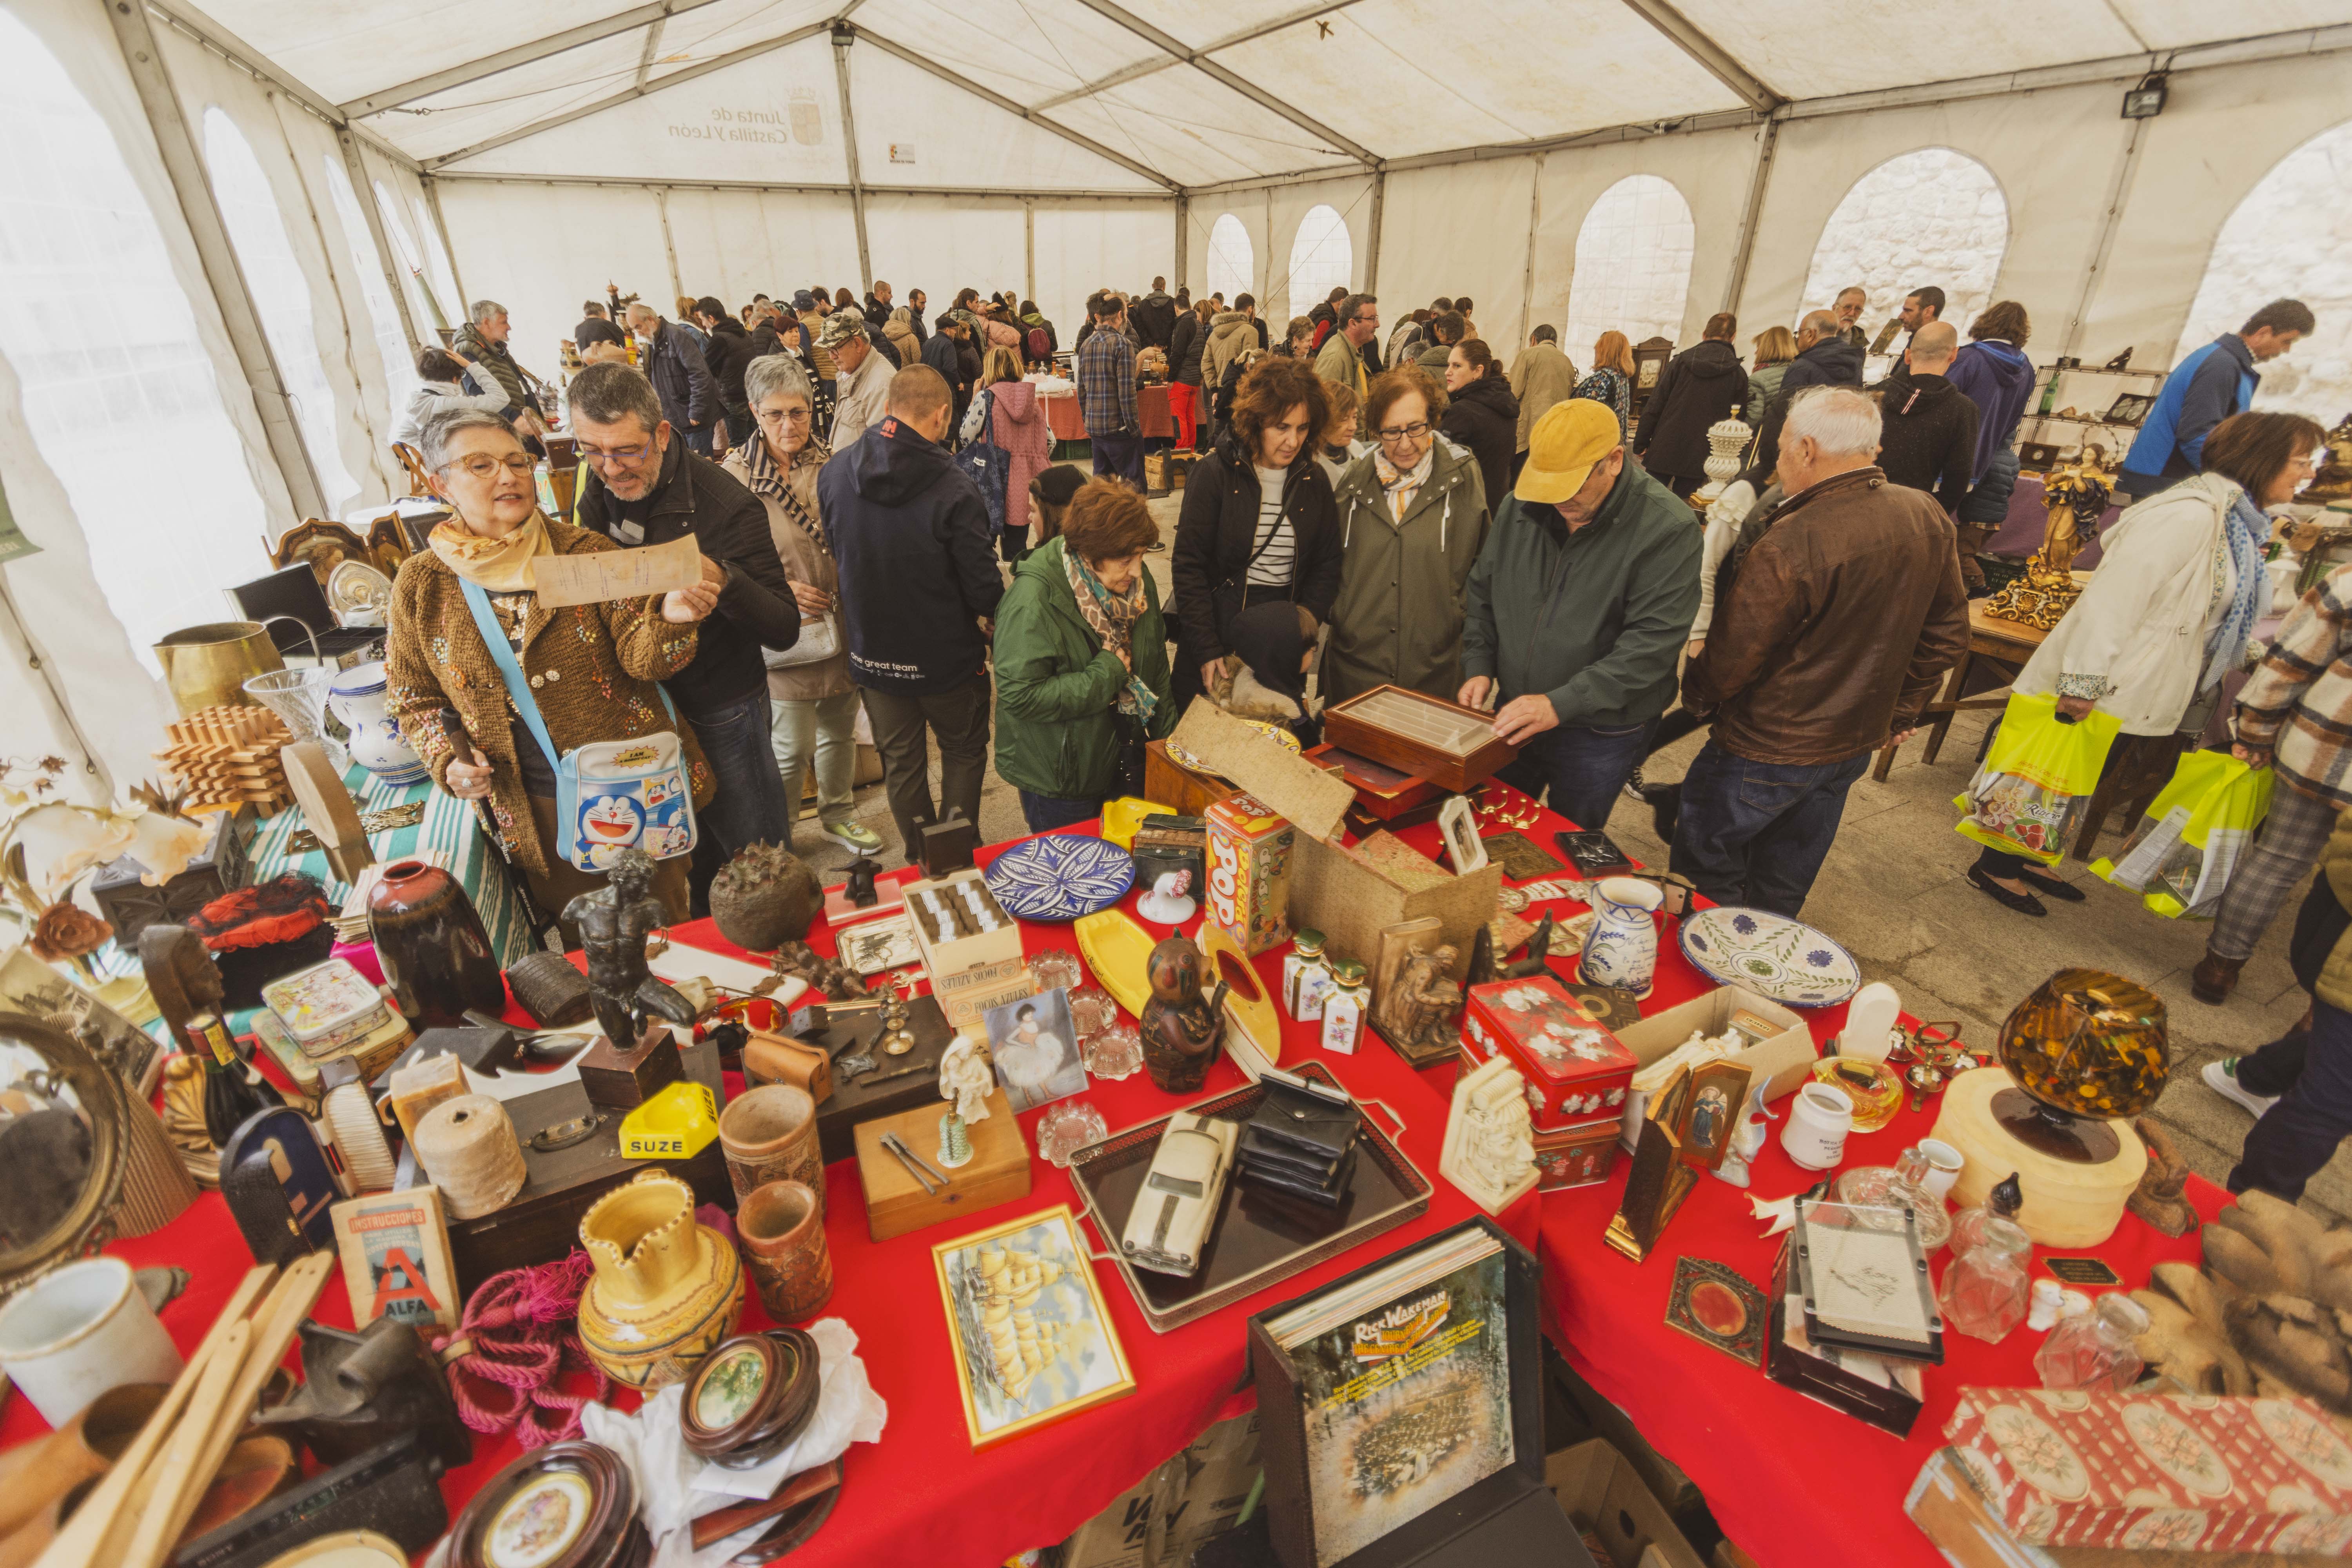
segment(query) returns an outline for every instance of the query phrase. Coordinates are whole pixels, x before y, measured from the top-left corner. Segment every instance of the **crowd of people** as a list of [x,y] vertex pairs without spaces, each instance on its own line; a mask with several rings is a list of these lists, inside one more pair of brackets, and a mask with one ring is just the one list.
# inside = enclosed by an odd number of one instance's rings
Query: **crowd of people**
[[[1625,332],[1600,333],[1581,372],[1546,324],[1506,363],[1477,331],[1469,298],[1439,298],[1385,330],[1378,298],[1344,289],[1276,330],[1250,293],[1194,299],[1158,279],[1141,294],[1097,290],[1069,347],[1032,301],[964,288],[931,320],[923,290],[804,289],[728,310],[717,298],[678,299],[675,318],[614,288],[585,306],[561,421],[584,468],[571,522],[544,515],[531,486],[552,397],[513,357],[504,307],[482,300],[449,349],[426,348],[401,434],[451,515],[399,574],[390,622],[392,709],[443,786],[486,807],[547,909],[589,880],[555,847],[555,776],[580,746],[676,732],[683,743],[701,845],[663,862],[659,894],[682,916],[722,862],[752,842],[791,843],[810,773],[820,835],[861,857],[886,851],[850,799],[861,710],[878,753],[899,853],[913,860],[925,826],[978,816],[990,753],[1034,832],[1079,823],[1142,784],[1142,749],[1198,700],[1317,736],[1320,706],[1391,684],[1483,710],[1519,753],[1502,776],[1581,825],[1604,825],[1622,794],[1652,805],[1675,871],[1713,900],[1799,913],[1871,753],[1907,734],[1969,641],[1968,601],[1989,587],[1981,554],[2018,482],[2017,431],[2035,384],[2024,308],[1997,300],[1958,331],[1932,285],[1906,296],[1885,373],[1867,384],[1863,290],[1748,338],[1722,312],[1643,386]],[[2260,370],[2315,325],[2306,307],[2280,300],[2173,370],[2124,461],[2104,565],[2015,681],[2070,721],[2103,710],[2126,732],[2187,750],[2207,731],[2264,605],[2269,516],[2308,478],[2322,430],[2296,416],[2250,411]],[[2352,886],[2352,840],[2336,818],[2352,794],[2352,593],[2331,579],[2288,616],[2234,704],[2229,745],[2278,773],[2273,812],[2228,888],[2195,990],[2218,1004],[2301,876],[2322,858]],[[2264,1116],[2237,1176],[2293,1196],[2352,1124],[2352,1016],[2320,993],[2306,1030],[2207,1079]],[[543,609],[532,595],[532,560],[692,538],[703,557],[698,584],[650,599]],[[1143,563],[1163,540],[1142,494],[1144,384],[1165,380],[1176,448],[1193,453],[1168,560],[1169,602]],[[1967,879],[2005,910],[2031,918],[2082,889],[2018,858],[1987,850]],[[1039,382],[1061,364],[1076,384],[1094,477],[1053,466]],[[1752,428],[1740,474],[1699,512],[1711,429],[1734,417]],[[1648,784],[1643,760],[1703,727],[1709,734],[1676,785]]]

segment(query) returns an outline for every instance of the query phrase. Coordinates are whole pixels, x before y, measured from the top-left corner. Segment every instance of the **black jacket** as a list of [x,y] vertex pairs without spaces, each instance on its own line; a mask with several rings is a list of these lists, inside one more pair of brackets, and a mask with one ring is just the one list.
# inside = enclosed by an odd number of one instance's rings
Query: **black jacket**
[[1804,388],[1819,385],[1861,386],[1864,351],[1853,338],[1836,335],[1817,341],[1790,362],[1779,390],[1767,410],[1749,468],[1740,476],[1760,492],[1777,465],[1780,433],[1791,397]]
[[715,612],[701,624],[698,654],[685,668],[662,684],[688,718],[705,717],[767,688],[762,647],[789,649],[799,637],[801,615],[772,537],[763,502],[715,463],[688,451],[682,437],[673,434],[657,483],[647,500],[625,508],[642,518],[633,525],[592,465],[582,482],[573,521],[582,528],[603,533],[625,546],[666,543],[690,532],[703,554],[725,567],[727,578]]
[[947,382],[960,402],[969,397],[971,383],[962,367],[959,342],[943,331],[931,335],[922,345],[922,362],[937,371]]
[[[1256,472],[1230,430],[1213,453],[1197,464],[1186,484],[1170,567],[1179,626],[1180,669],[1192,669],[1228,652],[1231,627],[1243,605],[1244,580],[1255,541],[1262,497]],[[1295,535],[1291,596],[1322,622],[1328,622],[1339,591],[1342,562],[1338,514],[1329,482],[1308,443],[1303,445],[1286,479],[1283,507]]]
[[1168,346],[1169,364],[1173,381],[1198,387],[1202,382],[1202,356],[1206,344],[1206,334],[1195,312],[1187,310],[1176,319]]
[[[744,375],[748,363],[760,353],[753,337],[740,321],[724,318],[709,332],[703,353],[710,374],[717,384],[721,405],[740,409],[747,405]],[[773,342],[773,333],[767,333],[770,342]]]
[[1511,489],[1511,468],[1517,443],[1518,404],[1505,377],[1487,375],[1453,394],[1439,426],[1440,431],[1470,451],[1479,467],[1490,513]]
[[627,336],[614,322],[601,317],[584,319],[575,327],[572,340],[576,347],[584,349],[596,342],[625,346]]
[[719,416],[718,384],[710,373],[700,344],[676,323],[664,320],[657,325],[653,342],[643,356],[643,367],[656,393],[667,422],[678,432],[708,429]]
[[851,679],[859,686],[908,694],[952,690],[981,676],[987,648],[976,622],[992,616],[1004,589],[996,561],[994,535],[982,498],[945,449],[893,417],[885,416],[823,467],[818,476],[819,511],[837,567],[837,585],[847,637]]
[[1708,448],[1706,428],[1729,415],[1735,416],[1744,407],[1748,393],[1748,373],[1732,343],[1725,341],[1705,340],[1668,362],[1643,407],[1632,448],[1650,473],[1660,478],[1695,479],[1704,475]]
[[1178,323],[1178,313],[1173,300],[1163,292],[1156,291],[1131,304],[1129,317],[1141,337],[1144,346],[1171,347],[1171,333]]
[[1907,366],[1899,367],[1874,390],[1881,400],[1882,438],[1877,463],[1892,483],[1930,492],[1949,514],[1954,514],[1971,486],[1980,412],[1974,403],[1940,374],[1914,374]]

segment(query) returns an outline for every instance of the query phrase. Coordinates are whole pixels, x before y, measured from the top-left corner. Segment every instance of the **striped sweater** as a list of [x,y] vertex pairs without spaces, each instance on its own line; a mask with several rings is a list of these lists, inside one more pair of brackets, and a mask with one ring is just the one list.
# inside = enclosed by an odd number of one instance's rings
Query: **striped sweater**
[[2342,807],[2352,800],[2352,565],[2335,569],[2301,600],[2282,624],[2261,663],[2239,694],[2236,706],[2237,742],[2252,751],[2271,751],[2278,778],[2305,793]]

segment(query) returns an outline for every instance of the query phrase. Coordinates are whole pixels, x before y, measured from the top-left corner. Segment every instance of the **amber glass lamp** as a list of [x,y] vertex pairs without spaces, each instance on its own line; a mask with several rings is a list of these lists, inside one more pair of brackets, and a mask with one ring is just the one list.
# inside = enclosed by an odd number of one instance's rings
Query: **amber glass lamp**
[[2055,1159],[2096,1164],[2115,1158],[2121,1143],[2111,1123],[2133,1117],[2155,1104],[2168,1077],[2169,1054],[2166,1007],[2161,999],[2136,982],[2102,971],[2072,967],[2053,974],[2011,1013],[1998,1037],[1998,1059],[2014,1085],[1994,1094],[1990,1108],[1994,1120],[2020,1142]]

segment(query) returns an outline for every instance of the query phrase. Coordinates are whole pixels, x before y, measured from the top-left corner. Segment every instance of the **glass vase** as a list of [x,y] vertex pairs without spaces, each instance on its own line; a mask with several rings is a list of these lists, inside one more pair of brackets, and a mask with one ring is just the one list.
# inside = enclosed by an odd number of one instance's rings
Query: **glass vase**
[[2025,1267],[2032,1242],[2015,1224],[1995,1217],[1984,1221],[1975,1247],[1948,1264],[1937,1297],[1947,1327],[1996,1343],[2025,1319],[2030,1304],[2030,1287]]
[[2120,1393],[2138,1381],[2144,1364],[2134,1342],[2149,1329],[2150,1319],[2144,1308],[2126,1295],[2116,1291],[2100,1297],[2091,1311],[2061,1320],[2035,1355],[2035,1364],[2042,1387],[2050,1391],[2105,1388]]

